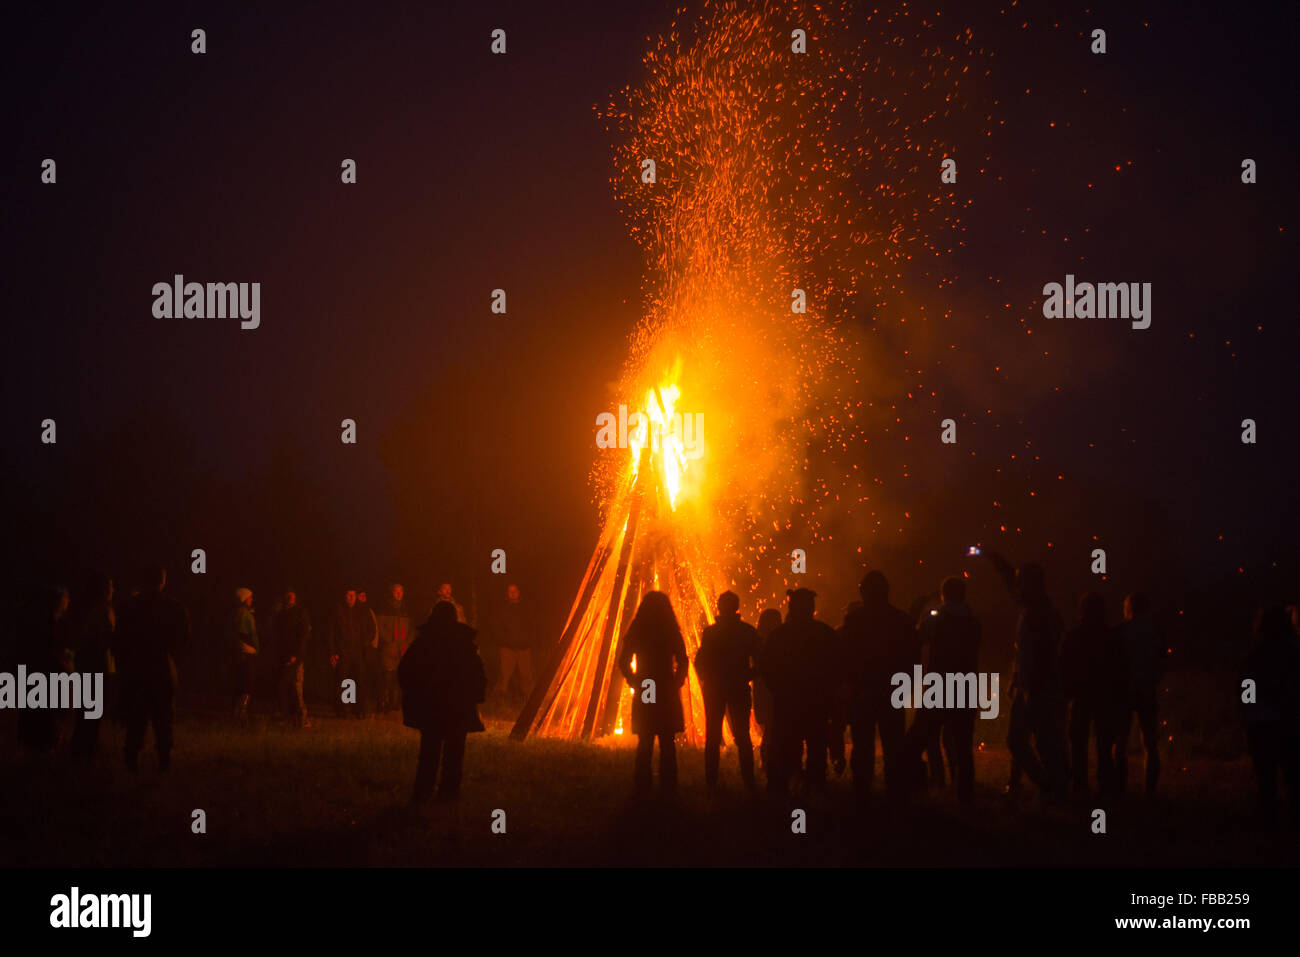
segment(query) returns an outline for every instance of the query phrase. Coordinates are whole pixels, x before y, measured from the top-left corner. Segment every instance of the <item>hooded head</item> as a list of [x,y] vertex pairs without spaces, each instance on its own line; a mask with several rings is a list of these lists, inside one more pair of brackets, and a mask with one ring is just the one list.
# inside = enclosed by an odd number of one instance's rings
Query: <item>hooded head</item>
[[250,589],[241,587],[235,590],[237,600],[240,605],[251,605],[253,594]]
[[444,631],[456,624],[458,620],[455,607],[447,601],[438,601],[434,606],[426,623],[436,630]]

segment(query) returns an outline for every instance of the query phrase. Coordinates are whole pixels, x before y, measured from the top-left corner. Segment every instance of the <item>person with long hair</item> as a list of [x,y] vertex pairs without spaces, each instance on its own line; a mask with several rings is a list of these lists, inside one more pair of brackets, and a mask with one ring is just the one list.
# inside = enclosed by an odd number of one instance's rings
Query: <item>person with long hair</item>
[[685,731],[681,689],[688,677],[688,661],[683,637],[669,597],[661,591],[650,591],[644,595],[632,622],[624,636],[617,665],[633,691],[632,730],[638,737],[635,780],[638,791],[645,792],[651,788],[654,740],[658,737],[660,750],[660,786],[665,793],[673,793],[678,779],[674,734]]

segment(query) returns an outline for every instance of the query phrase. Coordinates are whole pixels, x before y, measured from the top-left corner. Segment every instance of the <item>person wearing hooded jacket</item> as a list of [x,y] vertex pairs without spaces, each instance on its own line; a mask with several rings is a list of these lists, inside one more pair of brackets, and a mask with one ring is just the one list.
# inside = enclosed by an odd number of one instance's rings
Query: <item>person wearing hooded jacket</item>
[[421,741],[412,804],[423,805],[437,790],[436,799],[441,802],[454,801],[460,793],[467,734],[485,731],[476,706],[485,699],[487,675],[475,643],[476,630],[458,621],[455,608],[450,603],[438,601],[398,666],[404,724],[420,731]]

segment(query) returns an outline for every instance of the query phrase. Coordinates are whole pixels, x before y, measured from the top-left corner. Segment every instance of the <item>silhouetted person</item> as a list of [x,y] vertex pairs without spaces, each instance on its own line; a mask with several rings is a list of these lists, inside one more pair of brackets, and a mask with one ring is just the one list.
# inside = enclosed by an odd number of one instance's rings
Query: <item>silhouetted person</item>
[[283,713],[300,728],[311,727],[303,695],[304,658],[311,632],[310,618],[305,608],[298,603],[296,590],[287,589],[273,618],[272,626],[277,669],[276,680],[277,697]]
[[226,627],[226,644],[234,665],[233,714],[236,721],[245,722],[248,718],[250,701],[254,683],[255,665],[260,648],[253,605],[253,593],[248,588],[238,588],[235,593],[236,603],[227,618]]
[[728,590],[718,597],[718,619],[703,630],[700,649],[694,662],[700,683],[705,711],[706,736],[705,751],[705,785],[711,790],[716,788],[719,774],[720,752],[724,713],[737,748],[742,779],[746,788],[753,789],[755,785],[753,749],[749,731],[751,702],[750,681],[756,673],[755,662],[760,653],[761,638],[755,628],[741,620],[739,613],[739,597]]
[[[770,732],[773,709],[771,693],[760,671],[753,680],[753,715],[761,733],[760,756],[765,773],[768,767],[769,755]],[[760,654],[758,660],[761,661],[762,649],[771,633],[781,624],[781,615],[779,609],[767,608],[760,613],[756,627],[760,641]]]
[[533,678],[531,647],[533,636],[533,627],[517,585],[512,584],[507,587],[507,601],[500,611],[496,631],[500,668],[497,685],[493,697],[502,704],[506,702],[511,676],[518,674],[522,693],[526,698],[532,690]]
[[[343,600],[334,610],[328,638],[330,662],[334,669],[335,685],[333,691],[336,716],[360,717],[364,708],[365,682],[366,619],[368,611],[358,606],[356,589],[346,589]],[[343,702],[343,683],[346,679],[354,682],[355,696],[353,704]]]
[[1164,670],[1165,648],[1151,612],[1149,596],[1142,592],[1134,592],[1126,597],[1124,603],[1124,621],[1120,628],[1128,660],[1128,709],[1118,755],[1120,790],[1126,790],[1128,779],[1128,743],[1135,717],[1145,754],[1145,795],[1153,795],[1158,782],[1160,763],[1158,747],[1159,730],[1157,686]]
[[1285,778],[1295,820],[1300,823],[1300,643],[1284,608],[1273,607],[1260,611],[1255,620],[1255,643],[1247,658],[1243,678],[1254,682],[1254,703],[1241,703],[1249,748],[1257,781],[1259,814],[1264,823],[1272,824],[1276,817],[1277,781],[1279,770]]
[[[28,673],[41,673],[47,676],[58,671],[64,630],[63,621],[69,605],[68,591],[61,587],[35,589],[25,607],[20,613],[16,639],[17,662],[25,665]],[[24,708],[18,711],[17,719],[19,740],[25,758],[44,758],[53,751],[55,743],[55,713],[47,708]],[[17,694],[26,694],[26,689],[19,688]]]
[[[65,595],[57,612],[54,633],[57,655],[56,672],[66,674],[75,673],[75,647],[77,639],[77,620],[71,609],[70,594],[64,589]],[[53,710],[55,750],[57,750],[71,741],[78,716],[75,711],[60,708]]]
[[411,620],[404,602],[404,586],[399,583],[392,583],[378,614],[378,664],[380,680],[379,695],[379,710],[385,712],[397,709],[400,695],[397,676],[399,664],[406,652],[413,635]]
[[401,661],[398,669],[404,724],[422,732],[412,804],[424,804],[436,792],[437,801],[452,801],[459,797],[467,734],[485,730],[476,706],[485,699],[487,679],[477,648],[474,629],[457,620],[455,606],[439,600]]
[[[929,784],[935,788],[942,789],[946,786],[945,759],[942,749],[941,735],[942,729],[939,724],[931,724],[921,728],[925,735],[923,753],[925,757],[924,768],[918,770],[914,766],[907,769],[907,773],[914,779],[911,783],[924,786],[927,772]],[[931,611],[937,611],[941,596],[937,593],[918,597],[909,607],[908,614],[913,624],[919,626]],[[928,658],[931,652],[928,644],[920,643],[918,626],[919,660],[923,660],[928,666]]]
[[[688,677],[688,661],[683,637],[668,595],[660,591],[650,591],[645,594],[623,639],[618,658],[619,669],[633,690],[632,730],[638,737],[635,779],[638,791],[644,793],[651,788],[654,740],[658,737],[660,753],[660,786],[665,793],[674,792],[677,781],[677,766],[674,735],[685,729],[680,689]],[[634,672],[632,658],[636,659]]]
[[456,612],[457,620],[466,624],[468,620],[462,606],[453,596],[452,584],[444,582],[438,587],[436,600],[440,602],[446,602],[452,605]]
[[909,615],[889,603],[889,582],[880,571],[871,571],[859,583],[861,603],[847,615],[840,631],[844,666],[841,677],[849,686],[848,715],[852,738],[851,769],[855,794],[860,800],[870,793],[874,779],[876,735],[880,736],[886,788],[894,797],[900,793],[906,712],[891,706],[892,676],[900,671],[910,674],[919,654],[915,629]]
[[1062,797],[1068,780],[1064,747],[1064,697],[1061,682],[1059,654],[1063,625],[1048,596],[1042,566],[1030,562],[1015,570],[1003,557],[986,548],[983,553],[994,565],[1020,609],[1016,635],[1016,653],[1012,682],[1012,701],[1009,719],[1007,744],[1013,758],[1008,792],[1018,791],[1021,773],[1029,776],[1045,796]]
[[975,686],[966,685],[968,693],[964,707],[955,707],[955,702],[945,701],[946,708],[920,708],[908,735],[908,761],[911,766],[919,768],[920,753],[938,729],[941,733],[943,750],[951,767],[959,801],[963,804],[972,803],[974,783],[973,733],[979,707],[977,694],[979,667],[978,659],[982,632],[980,623],[965,601],[966,589],[964,578],[950,577],[943,581],[940,592],[941,602],[938,608],[923,616],[919,626],[920,639],[929,649],[929,659],[926,671],[943,676],[946,688],[949,675],[976,675]]
[[[837,637],[835,670],[840,680],[832,687],[832,691],[827,729],[828,756],[832,769],[837,777],[842,776],[847,766],[847,748],[845,739],[849,724],[849,710],[851,693],[848,682],[844,678],[842,670],[846,663],[842,659],[844,644],[843,638],[844,630],[842,624],[836,631]],[[862,602],[854,599],[845,608],[845,621],[856,610],[862,608]]]
[[1088,743],[1090,731],[1094,726],[1098,759],[1097,782],[1102,795],[1110,795],[1120,791],[1117,755],[1127,718],[1128,665],[1122,635],[1105,621],[1105,604],[1102,595],[1091,592],[1082,596],[1080,604],[1081,624],[1066,635],[1061,650],[1061,667],[1064,692],[1069,702],[1070,771],[1073,790],[1083,793],[1088,791]]
[[180,649],[188,644],[190,633],[189,615],[183,605],[165,593],[166,571],[156,567],[150,574],[147,588],[121,610],[114,648],[121,677],[122,704],[126,720],[125,759],[129,770],[136,771],[146,729],[152,723],[160,770],[169,769],[173,742],[174,705],[177,677],[175,661]]
[[[87,593],[89,600],[82,609],[75,624],[75,666],[77,671],[92,674],[99,673],[104,675],[104,688],[107,689],[110,669],[109,663],[116,626],[116,616],[113,606],[113,582],[108,576],[98,576],[91,584]],[[82,761],[90,761],[98,751],[100,729],[103,713],[99,719],[87,718],[82,710],[75,717],[75,728],[72,741],[72,749],[75,756]]]
[[835,683],[835,664],[837,637],[834,629],[815,618],[815,591],[802,588],[789,591],[787,618],[769,637],[764,647],[760,670],[773,695],[775,740],[767,780],[768,792],[779,795],[787,793],[790,778],[799,771],[805,746],[807,757],[804,785],[807,792],[824,792],[826,787],[827,744],[826,740],[832,690]]
[[360,610],[362,636],[362,678],[359,682],[358,705],[363,712],[368,712],[372,707],[378,710],[379,680],[378,645],[378,618],[368,602],[366,589],[357,589],[357,606]]

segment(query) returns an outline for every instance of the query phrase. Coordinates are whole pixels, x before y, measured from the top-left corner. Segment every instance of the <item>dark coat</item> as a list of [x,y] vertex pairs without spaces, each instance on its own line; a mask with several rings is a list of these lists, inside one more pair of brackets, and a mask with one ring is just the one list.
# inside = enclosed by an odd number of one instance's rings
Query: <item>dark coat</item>
[[1027,694],[1049,707],[1064,703],[1060,666],[1060,646],[1064,629],[1059,616],[1047,603],[1022,608],[1017,628],[1016,653],[1013,684],[1019,692]]
[[1277,728],[1294,739],[1300,735],[1300,639],[1280,631],[1257,642],[1247,656],[1245,673],[1240,677],[1256,681],[1256,703],[1239,705],[1248,727],[1268,726]]
[[378,649],[380,664],[384,671],[396,671],[401,659],[405,654],[413,636],[412,622],[404,603],[388,598],[382,603],[378,618]]
[[190,636],[190,623],[188,613],[182,604],[160,590],[154,589],[143,593],[127,603],[119,616],[113,647],[119,671],[124,681],[174,686],[176,682],[176,658],[182,646],[188,643]]
[[370,636],[366,633],[369,616],[368,610],[363,605],[355,604],[350,607],[344,602],[335,607],[329,635],[329,654],[344,657],[358,657],[362,654],[364,646]]
[[695,668],[705,695],[726,695],[745,690],[757,671],[752,663],[760,656],[761,639],[756,629],[733,614],[721,617],[703,630],[700,649],[695,658]]
[[477,711],[477,704],[485,699],[486,674],[475,643],[476,630],[457,621],[441,628],[431,621],[420,627],[416,638],[400,661],[397,671],[401,690],[404,725],[424,731],[449,734],[485,731]]
[[836,662],[839,643],[834,629],[815,618],[789,618],[769,635],[764,647],[760,670],[772,694],[776,718],[780,721],[796,721],[824,720],[829,717],[836,678]]
[[893,689],[892,676],[898,672],[911,673],[913,666],[920,663],[920,652],[916,628],[907,613],[885,602],[856,608],[847,615],[840,631],[841,638],[840,671],[837,680],[850,684],[850,697],[857,707],[887,706]]
[[[922,643],[929,645],[928,672],[944,675],[965,675],[979,672],[979,652],[983,628],[964,601],[945,602],[933,613],[925,616],[918,630]],[[972,696],[966,700],[966,710],[973,711],[979,708],[977,697]]]
[[533,631],[529,615],[522,602],[507,602],[498,613],[496,637],[498,647],[513,650],[525,650],[531,648]]
[[1145,693],[1154,695],[1155,687],[1164,672],[1165,646],[1151,614],[1143,614],[1123,623],[1119,629],[1124,643],[1128,664],[1128,682],[1130,695]]
[[116,628],[116,616],[111,604],[103,601],[98,601],[87,610],[81,619],[76,637],[75,662],[78,672],[107,672],[110,652]]
[[1087,622],[1070,631],[1062,643],[1061,660],[1063,686],[1067,699],[1081,700],[1099,707],[1126,708],[1129,670],[1122,631],[1103,622]]
[[[684,642],[679,630],[652,626],[635,617],[624,638],[618,661],[619,668],[633,690],[632,731],[635,735],[658,734],[675,734],[685,731],[684,714],[680,690],[688,675],[688,660]],[[655,702],[650,704],[644,700],[642,681],[652,679],[655,683]],[[636,656],[636,672],[631,672],[631,659]]]
[[310,619],[306,610],[301,604],[282,607],[275,613],[272,624],[275,643],[275,652],[281,663],[287,663],[290,658],[303,659],[311,631]]
[[937,615],[928,616],[930,620],[923,632],[930,646],[929,671],[945,674],[966,674],[978,671],[979,650],[983,631],[980,622],[963,602],[943,603]]
[[358,601],[357,606],[361,611],[361,635],[363,651],[368,654],[378,648],[378,620],[376,615],[367,604]]

